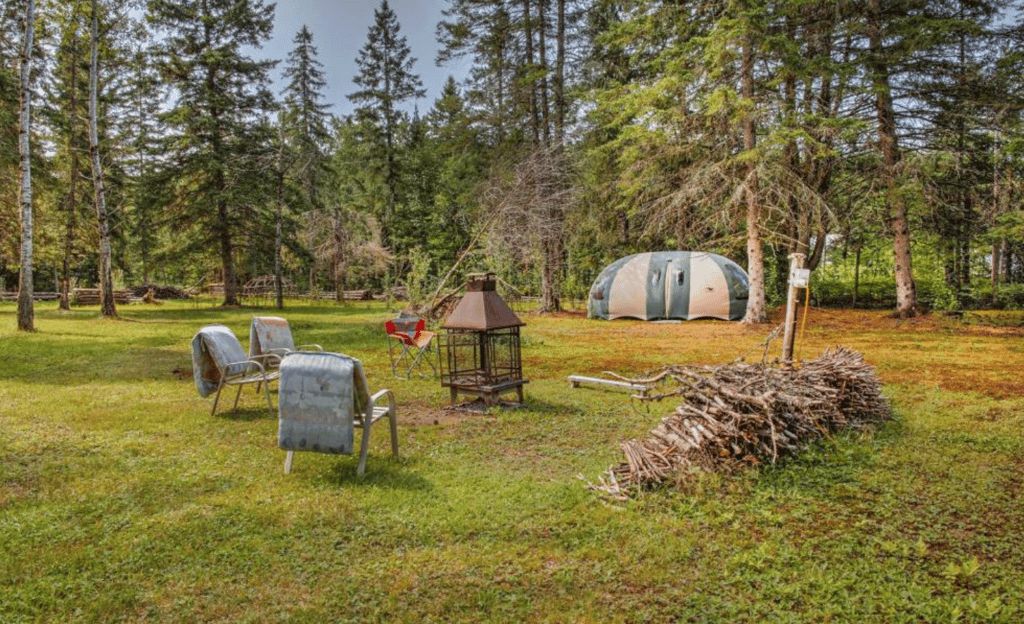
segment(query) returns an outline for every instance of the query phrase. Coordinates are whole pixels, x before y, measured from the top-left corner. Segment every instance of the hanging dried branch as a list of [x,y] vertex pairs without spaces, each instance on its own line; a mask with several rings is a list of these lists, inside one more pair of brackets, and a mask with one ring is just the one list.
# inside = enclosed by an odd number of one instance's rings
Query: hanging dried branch
[[634,383],[646,384],[661,383],[665,390],[635,399],[655,401],[682,396],[683,402],[653,430],[647,441],[630,440],[621,444],[626,459],[588,487],[614,499],[623,500],[636,490],[670,481],[684,481],[697,471],[728,473],[769,462],[774,463],[782,456],[796,453],[815,440],[843,428],[859,427],[891,417],[891,408],[881,393],[881,382],[859,353],[845,348],[836,348],[798,369],[769,367],[759,364],[735,363],[718,366],[670,366],[645,379],[630,379]]

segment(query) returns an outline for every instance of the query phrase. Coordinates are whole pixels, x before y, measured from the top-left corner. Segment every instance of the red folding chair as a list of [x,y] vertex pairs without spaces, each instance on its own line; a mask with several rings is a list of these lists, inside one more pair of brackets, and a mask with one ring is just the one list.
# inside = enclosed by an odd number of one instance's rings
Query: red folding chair
[[423,318],[401,316],[385,323],[392,366],[393,375],[398,376],[397,371],[400,366],[405,366],[405,375],[408,380],[412,370],[425,361],[431,368],[436,377],[437,369],[432,359],[440,357],[433,347],[434,332],[426,331],[426,322]]

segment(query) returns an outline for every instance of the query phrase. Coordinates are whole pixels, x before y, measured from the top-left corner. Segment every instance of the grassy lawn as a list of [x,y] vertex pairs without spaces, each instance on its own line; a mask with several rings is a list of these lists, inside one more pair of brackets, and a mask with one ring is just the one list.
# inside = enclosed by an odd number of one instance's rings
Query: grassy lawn
[[796,460],[738,478],[708,477],[686,491],[652,491],[623,506],[606,506],[577,476],[593,479],[623,458],[617,442],[647,434],[674,405],[635,405],[621,392],[570,388],[566,374],[641,373],[666,363],[724,363],[744,355],[759,361],[769,325],[752,328],[712,321],[675,324],[589,321],[573,313],[550,318],[524,315],[523,350],[527,400],[524,407],[476,414],[446,410],[448,395],[435,379],[392,379],[382,323],[393,314],[381,304],[290,304],[285,312],[297,340],[362,358],[373,390],[390,386],[399,400],[401,459],[390,458],[386,423],[375,428],[366,476],[356,477],[356,457],[297,453],[291,475],[283,475],[284,452],[276,448],[277,421],[253,391],[245,391],[238,411],[209,416],[210,402],[198,396],[192,381],[188,341],[203,323],[224,322],[246,343],[250,318],[268,309],[219,310],[208,303],[168,302],[161,306],[122,306],[123,320],[102,320],[94,308],[59,314],[55,304],[37,304],[37,334],[15,332],[15,304],[0,305],[0,622],[728,622],[1021,622],[1024,614],[1024,330],[931,316],[900,323],[879,313],[812,310],[801,352],[807,359],[836,344],[858,349],[879,370],[897,419],[874,432],[843,435]]

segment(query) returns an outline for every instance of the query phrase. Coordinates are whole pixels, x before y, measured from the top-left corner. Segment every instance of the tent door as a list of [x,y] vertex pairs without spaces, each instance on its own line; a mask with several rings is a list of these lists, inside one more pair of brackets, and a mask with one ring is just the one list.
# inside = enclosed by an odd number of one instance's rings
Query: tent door
[[676,258],[668,262],[666,268],[665,294],[666,310],[666,318],[681,319],[688,319],[690,290],[689,262],[685,259]]

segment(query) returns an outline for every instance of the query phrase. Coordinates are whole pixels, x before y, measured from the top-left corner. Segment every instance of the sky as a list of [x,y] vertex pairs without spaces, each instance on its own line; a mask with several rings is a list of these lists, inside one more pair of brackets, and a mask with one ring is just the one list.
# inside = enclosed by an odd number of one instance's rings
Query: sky
[[[276,13],[273,37],[253,56],[281,60],[273,72],[275,94],[279,95],[285,85],[281,75],[287,55],[294,47],[293,39],[304,24],[312,34],[327,85],[324,91],[324,100],[333,105],[329,112],[342,117],[354,110],[346,96],[357,89],[352,79],[358,74],[356,58],[367,40],[368,31],[374,20],[374,11],[380,7],[381,0],[276,0]],[[447,0],[389,0],[389,5],[400,25],[399,36],[405,36],[415,62],[413,72],[419,75],[427,92],[425,97],[404,107],[411,111],[414,103],[423,114],[432,107],[449,75],[454,75],[457,80],[468,72],[469,61],[458,59],[439,69],[435,63],[438,46],[436,40],[436,25],[442,18],[442,10],[448,6]]]

